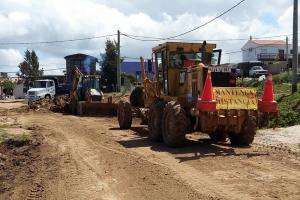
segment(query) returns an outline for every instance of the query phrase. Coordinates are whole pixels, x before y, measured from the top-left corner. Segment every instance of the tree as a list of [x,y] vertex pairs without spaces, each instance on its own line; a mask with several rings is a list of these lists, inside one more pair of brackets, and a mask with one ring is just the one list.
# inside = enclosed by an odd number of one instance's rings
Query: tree
[[17,75],[21,76],[21,77],[31,81],[36,80],[38,77],[43,75],[43,71],[39,69],[39,60],[34,50],[31,51],[27,50],[26,49],[24,57],[24,61],[19,64],[19,66],[18,66],[20,71]]
[[122,78],[126,79],[132,84],[136,83],[137,81],[136,77],[130,74],[122,73],[121,76]]
[[4,93],[7,94],[12,94],[14,89],[16,85],[16,84],[9,80],[5,80],[1,82],[0,85],[2,88]]
[[107,40],[105,44],[106,45],[105,49],[105,53],[102,57],[103,61],[102,62],[101,77],[102,75],[102,84],[107,86],[108,90],[110,91],[114,91],[116,87],[117,81],[117,45],[116,41],[108,40]]

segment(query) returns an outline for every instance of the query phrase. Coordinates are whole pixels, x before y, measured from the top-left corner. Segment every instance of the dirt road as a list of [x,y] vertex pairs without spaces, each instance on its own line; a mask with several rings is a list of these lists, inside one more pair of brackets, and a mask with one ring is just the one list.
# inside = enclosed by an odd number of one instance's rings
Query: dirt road
[[295,156],[284,152],[278,152],[260,145],[255,145],[250,148],[233,148],[228,145],[216,145],[210,144],[208,138],[192,135],[188,136],[189,140],[186,147],[178,149],[167,148],[164,144],[150,143],[147,138],[147,130],[145,126],[141,126],[136,122],[131,130],[118,130],[116,118],[100,117],[79,117],[55,113],[29,112],[15,115],[23,127],[35,127],[35,134],[42,136],[43,140],[37,151],[31,155],[31,162],[16,175],[13,188],[0,194],[0,199],[121,199],[239,199],[300,199],[300,162]]

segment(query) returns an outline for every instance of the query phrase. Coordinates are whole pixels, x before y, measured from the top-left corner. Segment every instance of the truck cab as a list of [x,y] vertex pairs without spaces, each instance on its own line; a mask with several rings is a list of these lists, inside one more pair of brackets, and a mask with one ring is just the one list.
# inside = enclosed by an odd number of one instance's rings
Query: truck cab
[[33,82],[33,85],[27,92],[26,98],[30,101],[38,100],[43,98],[50,99],[54,97],[56,93],[54,80],[46,79],[42,80],[37,80]]

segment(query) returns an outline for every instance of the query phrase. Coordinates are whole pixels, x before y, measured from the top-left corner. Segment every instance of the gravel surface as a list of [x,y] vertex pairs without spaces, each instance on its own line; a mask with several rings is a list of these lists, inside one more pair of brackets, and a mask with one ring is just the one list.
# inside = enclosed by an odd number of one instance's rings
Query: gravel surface
[[298,156],[300,155],[300,124],[295,126],[285,128],[267,129],[258,131],[257,135],[256,135],[254,143],[257,144],[266,146],[275,147],[284,150],[290,151],[294,153]]

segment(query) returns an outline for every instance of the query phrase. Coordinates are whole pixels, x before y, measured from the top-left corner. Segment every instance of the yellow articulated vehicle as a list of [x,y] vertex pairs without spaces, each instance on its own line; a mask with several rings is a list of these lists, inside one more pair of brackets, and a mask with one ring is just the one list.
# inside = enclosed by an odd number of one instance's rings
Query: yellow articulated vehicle
[[160,45],[152,49],[152,57],[153,74],[146,74],[145,72],[143,59],[141,57],[141,64],[143,80],[143,85],[134,89],[130,97],[130,102],[120,101],[118,107],[118,118],[120,129],[127,129],[131,127],[132,119],[133,116],[139,116],[143,119],[144,123],[148,123],[149,133],[149,138],[154,141],[162,141],[169,146],[174,147],[182,146],[185,141],[185,134],[193,132],[200,132],[207,133],[213,142],[224,142],[228,137],[233,145],[250,145],[253,141],[258,125],[270,115],[276,115],[278,112],[276,103],[273,97],[273,87],[270,75],[266,81],[264,94],[262,99],[258,100],[257,92],[255,88],[236,87],[236,79],[234,70],[229,67],[220,66],[221,50],[216,50],[216,44],[202,43],[190,43],[168,42]]

